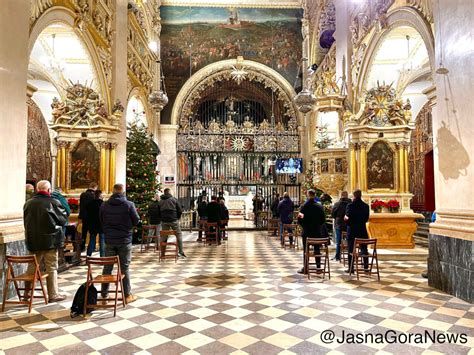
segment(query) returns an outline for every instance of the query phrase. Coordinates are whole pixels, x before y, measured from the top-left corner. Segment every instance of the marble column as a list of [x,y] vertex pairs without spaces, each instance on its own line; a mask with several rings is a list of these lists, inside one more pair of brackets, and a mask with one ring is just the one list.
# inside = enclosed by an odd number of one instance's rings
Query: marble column
[[[127,1],[123,0],[115,0],[115,7],[116,11],[114,15],[114,35],[112,49],[112,102],[118,99],[122,102],[125,107],[127,106],[128,93],[127,88],[127,72],[128,68],[127,61],[127,45],[128,23],[128,18]],[[126,114],[125,110],[121,118],[120,126],[121,132],[117,134],[118,145],[116,151],[116,159],[115,182],[126,184]]]
[[[2,199],[0,203],[0,265],[4,265],[5,254],[25,254],[22,214],[25,197],[27,142],[27,106],[26,102],[28,61],[28,48],[30,1],[22,0],[2,2],[0,14],[0,119],[1,126],[0,133],[0,179],[2,183]],[[3,298],[3,268],[0,268],[0,297]]]
[[[471,199],[474,194],[474,146],[473,142],[474,128],[471,117],[474,110],[474,101],[471,96],[474,89],[474,64],[472,54],[472,38],[474,38],[474,6],[472,0],[440,0],[434,10],[436,47],[436,61],[438,68],[434,78],[437,92],[437,104],[433,114],[434,164],[435,176],[436,222],[430,225],[428,274],[430,285],[470,302],[474,302],[474,206]],[[439,69],[441,61],[449,73]]]
[[[177,161],[176,142],[178,126],[176,125],[160,124],[159,126],[157,139],[158,143],[161,153],[158,157],[158,168],[160,172],[161,182],[164,183],[164,176],[168,176],[172,175],[177,182]],[[167,187],[172,189],[173,192],[176,196],[176,183],[174,184],[163,184],[164,189]]]

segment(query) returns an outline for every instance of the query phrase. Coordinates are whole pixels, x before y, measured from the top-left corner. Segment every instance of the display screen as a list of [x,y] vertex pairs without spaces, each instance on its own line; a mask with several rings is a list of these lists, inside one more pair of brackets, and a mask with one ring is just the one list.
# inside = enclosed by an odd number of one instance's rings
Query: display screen
[[302,158],[287,158],[283,159],[277,159],[276,164],[276,173],[279,174],[291,174],[302,173],[303,166],[302,165]]

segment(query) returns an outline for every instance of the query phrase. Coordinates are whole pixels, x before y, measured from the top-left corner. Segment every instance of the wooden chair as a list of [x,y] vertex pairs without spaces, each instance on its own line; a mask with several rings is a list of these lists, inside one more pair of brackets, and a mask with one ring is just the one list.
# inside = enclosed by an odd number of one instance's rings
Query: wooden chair
[[[48,304],[48,300],[46,294],[43,281],[47,278],[48,275],[42,275],[35,255],[21,256],[6,256],[7,268],[5,284],[3,295],[2,312],[5,312],[5,304],[24,304],[29,306],[28,312],[31,313],[33,298],[43,298],[45,303]],[[19,275],[15,275],[14,266],[19,264],[34,264],[34,272],[31,274],[24,273]],[[10,282],[13,282],[19,301],[13,301],[7,300],[8,294],[8,289]],[[33,291],[42,291],[42,296],[35,296]],[[36,288],[36,282],[39,281],[41,288]],[[24,286],[21,288],[19,282],[24,282]],[[23,290],[23,295],[19,292]]]
[[280,231],[279,224],[280,222],[278,218],[272,218],[268,220],[267,229],[267,237],[279,237],[279,229]]
[[219,232],[219,228],[218,223],[211,223],[207,222],[206,227],[205,233],[203,239],[204,244],[210,244],[214,243],[217,245],[221,244],[220,243]]
[[340,251],[340,262],[342,261],[344,266],[346,266],[346,261],[348,254],[347,234],[347,233],[348,232],[343,231],[342,233]]
[[[83,315],[85,318],[88,309],[101,309],[114,308],[114,316],[115,318],[118,302],[120,300],[125,308],[126,303],[123,288],[123,281],[124,275],[121,274],[120,261],[119,256],[113,256],[109,257],[86,257],[87,272],[87,276],[83,311]],[[88,288],[94,284],[114,284],[115,289],[107,292],[116,295],[112,298],[101,298],[97,304],[93,305],[88,303]],[[107,265],[116,265],[117,266],[115,274],[107,275],[100,274],[94,277],[93,274],[93,267],[103,267]],[[118,297],[119,293],[122,294],[120,298]],[[112,300],[113,304],[109,303]]]
[[[310,273],[321,274],[322,272],[322,277],[324,280],[326,271],[330,280],[329,248],[330,238],[306,238],[306,245],[304,265],[305,272],[306,272],[310,280]],[[310,264],[310,258],[315,257],[315,262]],[[322,259],[324,259],[324,264],[322,268],[321,266]],[[311,265],[315,265],[315,267],[311,269]],[[319,259],[319,268],[318,263],[317,259]],[[319,251],[316,250],[319,249]]]
[[220,238],[223,240],[227,240],[228,238],[228,231],[227,227],[229,222],[229,220],[222,220],[221,219],[219,228],[220,232]]
[[[159,237],[156,233],[156,227],[147,225],[148,226],[142,226],[141,248],[140,249],[141,252],[146,251],[150,249],[158,250],[159,241]],[[150,229],[151,230],[155,231],[153,235],[149,235],[149,233]],[[149,245],[152,242],[156,243],[154,247]]]
[[[355,238],[354,244],[354,248],[352,254],[352,264],[350,268],[351,271],[355,271],[358,281],[359,279],[359,275],[362,271],[365,276],[371,277],[374,272],[377,276],[377,280],[380,281],[380,276],[378,262],[378,258],[377,254],[376,245],[377,239],[367,239]],[[377,271],[373,272],[374,261],[375,261],[376,270]],[[372,250],[372,253],[369,253],[369,246]],[[366,249],[367,253],[361,249],[363,248]],[[362,266],[362,270],[358,267]]]
[[[161,230],[160,233],[160,248],[159,263],[163,260],[170,259],[174,259],[176,264],[178,257],[178,249],[177,232],[174,230]],[[171,235],[176,237],[176,242],[169,242],[168,239]],[[167,251],[171,252],[171,254],[166,254]]]
[[302,228],[297,222],[297,220],[293,220],[293,221],[292,225],[294,226],[293,233],[294,241],[296,249],[300,249],[299,246],[299,239],[302,235]]
[[292,224],[283,224],[283,233],[281,241],[281,245],[285,250],[287,246],[290,248],[294,248],[295,246],[294,233],[295,226]]

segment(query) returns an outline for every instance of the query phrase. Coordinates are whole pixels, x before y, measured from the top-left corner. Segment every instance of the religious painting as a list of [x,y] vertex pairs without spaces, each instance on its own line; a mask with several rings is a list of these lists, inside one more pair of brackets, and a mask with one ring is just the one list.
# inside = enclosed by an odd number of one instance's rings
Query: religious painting
[[71,153],[71,189],[79,189],[86,188],[93,182],[99,183],[99,152],[89,140],[82,140]]
[[329,173],[329,160],[327,159],[321,159],[321,173]]
[[335,161],[335,172],[338,173],[343,173],[343,159],[341,158],[336,158]]
[[382,141],[375,142],[367,153],[367,162],[368,166],[367,169],[368,189],[394,189],[394,154],[388,145],[388,144]]
[[257,8],[197,7],[162,6],[160,14],[162,19],[161,48],[162,67],[166,81],[166,85],[170,101],[162,113],[162,122],[167,122],[170,118],[172,106],[179,90],[190,76],[200,69],[207,65],[221,60],[232,59],[242,56],[246,59],[256,61],[275,69],[293,85],[298,72],[298,67],[301,61],[303,40],[301,29],[302,9]]

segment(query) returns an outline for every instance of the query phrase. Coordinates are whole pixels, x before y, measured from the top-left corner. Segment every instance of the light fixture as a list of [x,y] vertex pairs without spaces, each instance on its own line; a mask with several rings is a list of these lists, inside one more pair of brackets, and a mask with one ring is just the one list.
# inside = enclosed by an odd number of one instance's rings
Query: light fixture
[[47,70],[54,73],[54,74],[61,75],[65,68],[65,65],[63,61],[57,59],[56,55],[55,46],[55,42],[56,34],[54,33],[51,35],[52,39],[52,56],[49,57],[49,60]]
[[[313,110],[314,106],[316,102],[316,98],[314,94],[310,90],[306,88],[306,83],[303,79],[303,89],[295,96],[293,100],[299,111],[305,114]],[[297,78],[301,68],[306,68],[305,64],[308,59],[303,57],[301,66],[298,71]],[[296,87],[296,80],[295,85]]]
[[438,28],[439,46],[440,50],[439,51],[440,62],[438,67],[435,71],[436,73],[441,75],[445,75],[449,73],[449,71],[443,64],[443,51],[442,30],[442,23],[440,7],[439,0],[437,2],[437,8],[439,20],[438,19],[438,24],[439,30]]
[[161,76],[160,77],[160,90],[156,90],[150,93],[148,100],[153,109],[158,112],[162,110],[169,100],[166,91],[164,76],[164,75],[161,69],[161,65],[159,60],[155,61],[159,66],[159,73],[156,74]]

